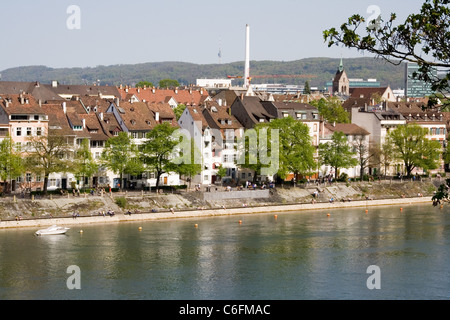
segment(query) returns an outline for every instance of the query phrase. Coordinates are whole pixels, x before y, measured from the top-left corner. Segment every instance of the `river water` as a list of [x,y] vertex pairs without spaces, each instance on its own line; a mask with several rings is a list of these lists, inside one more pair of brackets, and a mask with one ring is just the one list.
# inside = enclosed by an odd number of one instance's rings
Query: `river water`
[[[190,300],[245,299],[291,300],[296,299],[450,299],[450,208],[439,209],[430,205],[416,206],[367,208],[343,209],[219,217],[196,219],[81,226],[72,227],[66,235],[36,237],[33,229],[0,230],[0,299],[186,299]],[[369,289],[367,283],[370,277],[372,284],[380,285],[379,289]],[[81,285],[80,289],[68,289],[68,282]],[[378,266],[378,271],[368,271],[368,266]],[[68,266],[77,266],[80,270],[73,272]]]

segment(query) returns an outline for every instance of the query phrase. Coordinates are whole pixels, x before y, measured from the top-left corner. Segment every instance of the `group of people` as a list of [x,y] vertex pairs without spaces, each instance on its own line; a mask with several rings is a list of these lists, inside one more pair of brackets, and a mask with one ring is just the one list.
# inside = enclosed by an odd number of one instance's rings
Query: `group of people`
[[107,212],[103,211],[99,211],[98,215],[100,216],[104,216],[109,215],[111,217],[115,215],[115,212],[112,210],[108,210]]

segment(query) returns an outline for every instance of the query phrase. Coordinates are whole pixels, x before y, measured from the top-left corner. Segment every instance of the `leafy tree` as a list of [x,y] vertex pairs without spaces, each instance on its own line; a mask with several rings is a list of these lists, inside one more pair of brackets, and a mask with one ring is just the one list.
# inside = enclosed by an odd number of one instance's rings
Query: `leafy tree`
[[29,145],[27,152],[24,157],[26,170],[38,174],[43,174],[44,178],[43,195],[47,193],[48,178],[51,173],[66,172],[71,172],[73,168],[73,161],[69,158],[73,148],[67,143],[67,137],[61,134],[56,130],[49,130],[47,135],[32,137],[28,139]]
[[169,79],[164,79],[159,81],[159,87],[164,88],[175,87],[179,87],[180,85],[178,81],[177,80]]
[[397,159],[403,161],[406,169],[407,176],[410,176],[413,169],[416,168],[422,168],[426,170],[429,170],[438,168],[440,156],[442,153],[442,147],[439,142],[430,140],[426,137],[428,134],[428,130],[416,124],[410,123],[410,124],[399,126],[393,131],[389,132],[388,136],[393,145],[394,154]]
[[135,87],[138,88],[138,87],[143,88],[144,86],[149,87],[150,87],[150,88],[154,86],[152,82],[146,81],[141,81],[137,83],[136,83]]
[[201,172],[202,168],[202,157],[201,153],[196,146],[193,138],[190,139],[182,134],[179,138],[182,140],[178,147],[178,156],[174,156],[174,159],[170,160],[177,166],[174,166],[174,171],[182,175],[189,177],[189,189],[191,186],[192,177]]
[[156,175],[156,188],[158,189],[161,175],[167,172],[176,172],[177,164],[172,161],[174,156],[174,151],[180,142],[179,139],[176,139],[174,133],[177,128],[173,127],[167,123],[163,123],[158,125],[151,131],[146,136],[147,139],[141,149],[140,156],[144,164],[150,169],[155,171]]
[[304,85],[304,94],[310,94],[311,92],[310,84],[309,81],[306,81]]
[[[357,14],[350,17],[347,22],[342,24],[339,31],[333,28],[324,31],[323,36],[329,47],[333,45],[342,45],[349,48],[353,48],[373,54],[397,65],[404,61],[413,62],[419,64],[419,72],[414,76],[431,84],[432,90],[444,93],[449,92],[450,68],[450,28],[450,15],[449,0],[425,0],[419,14],[410,14],[403,23],[396,25],[397,15],[393,12],[386,22],[380,18],[375,21],[368,21],[364,35],[358,32],[361,25],[366,22],[362,16]],[[433,68],[439,68],[446,73],[445,76],[435,77],[431,72]]]
[[349,168],[357,165],[359,163],[355,157],[356,153],[352,151],[352,148],[349,144],[347,138],[343,132],[337,132],[336,130],[333,134],[330,142],[319,145],[319,156],[321,164],[331,166],[334,170],[336,180],[338,177],[338,169],[343,168]]
[[8,181],[15,177],[19,176],[24,173],[24,168],[21,155],[14,150],[12,140],[9,136],[0,142],[0,178],[4,183],[4,190],[0,190],[5,193],[9,190],[8,185]]
[[217,168],[217,172],[216,175],[219,179],[222,185],[222,178],[226,176],[227,172],[227,170],[222,164]]
[[277,175],[284,180],[288,174],[293,173],[297,176],[299,174],[307,175],[316,169],[317,165],[314,159],[315,148],[312,145],[308,126],[301,122],[296,120],[291,117],[276,119],[268,123],[257,124],[254,129],[247,130],[248,140],[248,144],[243,142],[239,143],[242,156],[239,162],[241,167],[252,169],[257,173],[254,177],[261,173],[263,169],[276,170],[272,173]]
[[84,139],[81,144],[79,148],[75,150],[74,161],[74,169],[73,174],[84,182],[84,177],[91,178],[93,174],[97,172],[99,168],[99,165],[95,161],[90,150],[90,144],[88,139]]
[[136,175],[143,172],[143,165],[139,160],[137,147],[132,141],[127,132],[119,132],[118,136],[112,137],[107,141],[101,157],[103,165],[111,170],[120,176],[120,187],[123,191],[123,174],[131,174]]
[[374,146],[368,143],[364,136],[357,136],[352,143],[352,145],[356,154],[359,166],[360,166],[360,181],[364,180],[363,179],[365,169],[368,168],[371,163],[371,160],[377,155],[377,151]]
[[340,123],[350,123],[348,112],[344,109],[340,100],[336,97],[331,97],[326,99],[322,98],[319,100],[311,101],[310,104],[314,106],[318,109],[320,115],[325,120],[331,123],[335,122]]
[[186,105],[182,104],[179,104],[178,106],[173,109],[176,116],[177,121],[179,120],[183,113],[186,108]]

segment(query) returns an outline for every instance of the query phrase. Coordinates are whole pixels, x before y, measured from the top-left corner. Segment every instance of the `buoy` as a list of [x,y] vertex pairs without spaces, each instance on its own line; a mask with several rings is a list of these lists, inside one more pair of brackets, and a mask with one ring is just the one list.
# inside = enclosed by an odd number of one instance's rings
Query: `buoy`
[[142,227],[139,227],[138,230],[141,231],[142,231]]
[[368,210],[366,208],[365,213],[368,213]]
[[274,215],[274,218],[277,219],[277,215]]
[[400,211],[403,211],[403,208],[400,208]]
[[198,228],[198,224],[195,224],[194,227],[197,228]]
[[80,230],[79,233],[83,233],[83,230]]
[[242,220],[239,220],[239,224],[242,224]]
[[329,214],[328,212],[327,217],[330,217],[330,213]]

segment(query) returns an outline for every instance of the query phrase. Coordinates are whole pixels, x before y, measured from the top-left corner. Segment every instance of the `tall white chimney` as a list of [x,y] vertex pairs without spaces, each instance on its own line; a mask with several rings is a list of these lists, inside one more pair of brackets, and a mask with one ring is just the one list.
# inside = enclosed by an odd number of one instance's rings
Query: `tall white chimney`
[[248,24],[246,26],[246,38],[245,65],[244,84],[244,88],[248,88],[250,84],[250,78],[249,80],[250,74],[250,28]]

